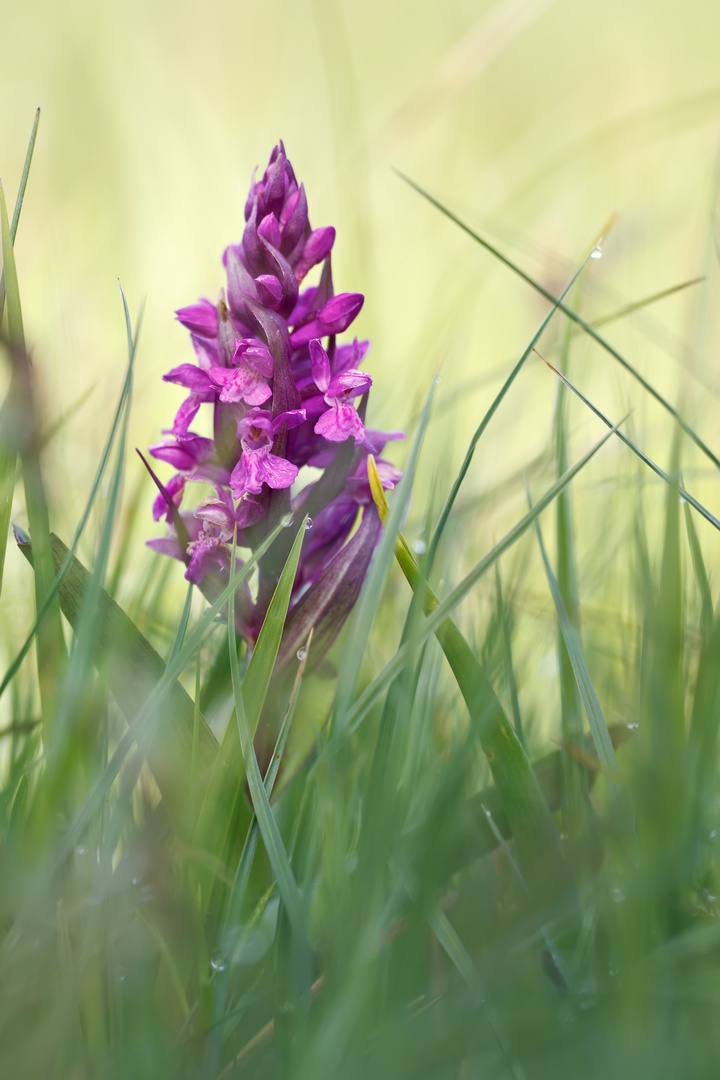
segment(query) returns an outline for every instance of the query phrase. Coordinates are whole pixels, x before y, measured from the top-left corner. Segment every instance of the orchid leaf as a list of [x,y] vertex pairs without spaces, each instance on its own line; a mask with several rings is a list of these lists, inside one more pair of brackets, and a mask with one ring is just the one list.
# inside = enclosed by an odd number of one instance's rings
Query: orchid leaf
[[243,681],[243,697],[248,725],[252,736],[255,734],[265,700],[280,646],[306,528],[307,517],[301,523],[291,550],[281,574],[265,617]]

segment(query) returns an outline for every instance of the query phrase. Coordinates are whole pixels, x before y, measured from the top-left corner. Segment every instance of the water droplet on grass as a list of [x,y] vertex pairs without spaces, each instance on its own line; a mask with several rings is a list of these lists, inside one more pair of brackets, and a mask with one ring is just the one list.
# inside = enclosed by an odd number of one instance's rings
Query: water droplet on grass
[[603,252],[600,244],[598,243],[593,249],[590,254],[590,258],[597,260],[602,258]]
[[293,523],[293,519],[292,515],[286,515],[282,523],[284,528],[288,528],[292,527]]
[[427,549],[427,544],[421,539],[416,539],[412,545],[414,552],[421,555],[426,553]]
[[300,661],[304,660],[307,654],[307,650],[304,646],[297,651],[297,659]]
[[308,516],[305,522],[305,530],[307,531],[313,528],[313,522],[312,518]]
[[221,972],[225,970],[227,966],[227,962],[224,956],[218,955],[212,958],[210,962],[210,966],[214,971]]

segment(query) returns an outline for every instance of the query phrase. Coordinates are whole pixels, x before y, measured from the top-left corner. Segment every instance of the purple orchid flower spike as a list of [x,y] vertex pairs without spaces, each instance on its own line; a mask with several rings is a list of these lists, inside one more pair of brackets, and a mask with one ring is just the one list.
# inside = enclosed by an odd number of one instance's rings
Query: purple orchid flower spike
[[[369,431],[363,422],[372,379],[361,367],[370,346],[367,341],[337,342],[337,336],[351,327],[365,303],[361,293],[334,293],[331,260],[336,234],[332,225],[311,229],[305,187],[298,182],[282,143],[278,143],[260,180],[254,174],[246,203],[243,236],[225,250],[226,289],[218,303],[203,299],[177,310],[176,318],[190,333],[196,363],[182,362],[164,376],[166,382],[183,387],[187,393],[165,438],[150,448],[151,455],[176,469],[154,501],[153,516],[168,521],[168,536],[149,541],[149,547],[185,561],[187,578],[212,597],[228,578],[232,543],[255,550],[287,513],[296,521],[307,515],[314,517],[295,580],[278,665],[287,667],[313,627],[312,661],[316,663],[333,642],[356,601],[379,535],[379,520],[368,488],[365,464],[368,452],[375,454],[383,486],[392,487],[401,474],[378,456],[386,442],[403,436]],[[253,647],[293,537],[292,530],[282,530],[259,563],[259,583],[254,603],[246,586],[238,592],[235,629]],[[179,510],[191,482],[210,487],[193,513]],[[213,438],[196,434],[190,428],[203,406],[211,406]],[[321,267],[317,285],[303,285],[313,268]],[[310,465],[323,471],[306,481],[303,470]]]

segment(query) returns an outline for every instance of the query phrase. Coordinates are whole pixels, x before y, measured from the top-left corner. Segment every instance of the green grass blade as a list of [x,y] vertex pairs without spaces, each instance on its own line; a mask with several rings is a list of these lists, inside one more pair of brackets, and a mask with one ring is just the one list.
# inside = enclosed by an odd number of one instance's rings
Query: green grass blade
[[168,660],[168,665],[173,664],[176,660],[184,641],[190,616],[192,604],[193,584],[189,583],[181,616]]
[[[303,941],[305,936],[302,898],[269,803],[268,795],[261,776],[245,711],[242,688],[236,653],[236,637],[234,625],[235,590],[228,597],[228,637],[231,672],[239,737],[245,765],[246,776],[253,806],[268,857],[277,881],[282,899],[295,934]],[[235,571],[235,546],[234,544],[231,565],[231,578]]]
[[704,639],[708,638],[712,630],[714,618],[712,595],[707,572],[695,526],[688,504],[684,504],[684,518],[693,567],[701,601],[701,627]]
[[[435,629],[436,636],[457,681],[507,814],[528,879],[535,891],[540,892],[548,882],[557,885],[565,882],[567,877],[556,828],[524,749],[506,715],[485,672],[461,632],[448,615]],[[419,595],[425,615],[429,615],[439,608],[439,601],[428,585],[402,535],[398,533],[395,556],[414,593]],[[371,455],[368,459],[368,473],[373,497],[383,522],[390,516],[390,509],[381,486],[374,459]]]
[[667,484],[674,485],[679,495],[716,529],[720,529],[720,520],[714,515],[681,485],[675,484],[670,475],[661,468],[650,458],[609,419],[564,375],[544,358],[544,362],[558,377],[608,428],[612,428],[615,435],[650,469]]
[[578,631],[569,616],[556,578],[549,563],[539,524],[536,519],[535,529],[546,575],[556,609],[560,628],[590,727],[597,755],[604,768],[610,772],[616,772],[618,768],[617,759],[610,734],[599,704],[584,658]]
[[[25,349],[21,305],[13,248],[3,190],[0,183],[0,227],[7,296],[9,345],[12,364],[11,403],[11,420],[20,454],[28,520],[35,545],[34,558],[36,611],[40,612],[52,589],[54,578],[48,511],[39,453],[39,434],[33,397],[32,374]],[[50,600],[47,613],[38,633],[37,656],[40,693],[45,737],[49,732],[56,703],[60,671],[65,655],[58,600]]]
[[440,540],[455,501],[473,458],[476,447],[495,413],[558,309],[560,303],[578,279],[590,257],[589,253],[561,294],[561,300],[554,303],[526,348],[509,374],[472,437],[459,471],[442,509],[431,538],[424,566],[429,576]]
[[[9,229],[11,243],[14,245],[16,237],[33,155],[40,116],[40,108],[36,112],[24,163],[12,218]],[[0,278],[0,325],[2,320],[6,293],[5,272],[4,268]]]
[[419,194],[434,206],[444,215],[546,299],[553,304],[575,323],[634,378],[675,420],[681,429],[716,467],[720,469],[720,460],[672,405],[604,338],[587,322],[510,259],[503,254],[419,185],[397,169],[396,173]]
[[[608,440],[611,433],[607,433],[557,481],[534,506],[505,536],[469,573],[429,616],[417,631],[414,645],[428,637],[456,607],[479,579],[488,571],[505,552],[511,548],[532,525],[541,512],[548,507]],[[404,644],[365,690],[354,701],[347,718],[348,730],[355,730],[376,700],[401,671],[407,659],[408,647]]]
[[275,590],[264,620],[243,681],[243,698],[247,722],[252,738],[255,733],[265,700],[280,645],[305,532],[307,516],[302,521]]

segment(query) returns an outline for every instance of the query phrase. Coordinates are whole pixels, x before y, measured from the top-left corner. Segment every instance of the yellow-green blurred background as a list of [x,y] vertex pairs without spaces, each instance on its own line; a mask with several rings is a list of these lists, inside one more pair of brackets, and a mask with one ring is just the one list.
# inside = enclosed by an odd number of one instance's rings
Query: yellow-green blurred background
[[[182,392],[161,382],[162,372],[193,357],[185,332],[173,320],[173,310],[203,295],[215,298],[222,282],[221,250],[240,237],[249,175],[281,136],[308,194],[312,224],[336,224],[335,288],[367,294],[358,332],[374,340],[367,366],[375,378],[370,417],[374,426],[410,427],[439,358],[444,361],[439,407],[424,458],[457,466],[469,437],[505,372],[526,343],[548,306],[396,177],[395,165],[434,193],[552,289],[558,292],[612,211],[619,214],[600,261],[592,264],[579,302],[589,318],[702,273],[710,284],[686,291],[606,333],[671,400],[678,400],[710,444],[720,446],[717,363],[713,347],[714,254],[711,243],[713,180],[720,128],[720,5],[709,0],[485,0],[363,0],[278,0],[274,3],[143,0],[0,0],[0,176],[12,204],[35,108],[43,108],[38,143],[16,246],[27,337],[38,369],[45,416],[49,420],[94,389],[49,451],[53,524],[67,537],[81,512],[121,382],[126,356],[119,276],[134,314],[145,299],[130,444],[145,447],[171,419]],[[467,495],[484,492],[547,446],[556,386],[538,361],[531,362],[494,423],[468,481]],[[666,466],[671,428],[664,417],[598,348],[578,339],[577,380],[616,418],[632,406],[636,430]],[[27,570],[11,550],[5,605],[22,604]],[[571,422],[581,451],[602,429],[574,406]],[[695,453],[685,463],[714,510],[720,505]],[[484,548],[496,528],[469,517],[468,543]],[[142,466],[129,452],[126,494],[133,491]],[[148,513],[136,539],[140,562],[143,536],[159,534]]]

